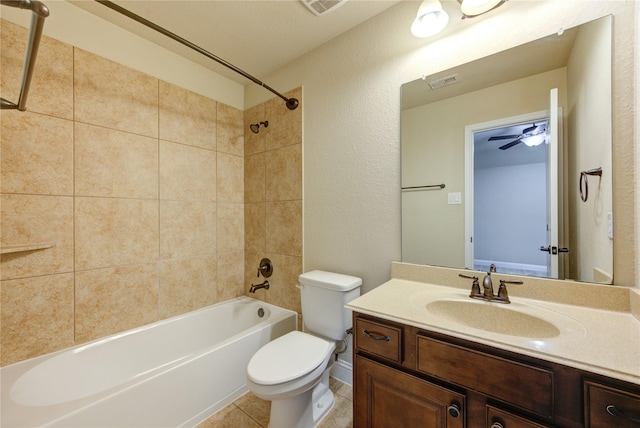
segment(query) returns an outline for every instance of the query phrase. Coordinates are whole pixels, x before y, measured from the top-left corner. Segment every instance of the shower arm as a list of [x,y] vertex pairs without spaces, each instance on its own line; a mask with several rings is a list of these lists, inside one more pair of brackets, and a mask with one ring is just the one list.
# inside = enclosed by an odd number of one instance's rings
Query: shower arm
[[285,101],[286,105],[289,110],[294,110],[298,107],[299,103],[298,99],[294,98],[288,98],[258,79],[251,75],[225,60],[213,54],[185,39],[146,19],[129,11],[110,1],[106,0],[94,0],[99,3],[148,27],[184,45],[230,69],[268,90],[276,95]]

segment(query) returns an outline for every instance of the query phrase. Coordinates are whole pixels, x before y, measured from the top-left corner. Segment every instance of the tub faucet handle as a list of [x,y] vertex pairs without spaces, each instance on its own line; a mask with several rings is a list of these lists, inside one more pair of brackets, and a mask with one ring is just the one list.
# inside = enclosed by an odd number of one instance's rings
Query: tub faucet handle
[[257,277],[259,277],[262,273],[263,277],[267,278],[271,276],[273,272],[273,265],[270,259],[266,258],[263,258],[260,262],[259,267],[257,273]]

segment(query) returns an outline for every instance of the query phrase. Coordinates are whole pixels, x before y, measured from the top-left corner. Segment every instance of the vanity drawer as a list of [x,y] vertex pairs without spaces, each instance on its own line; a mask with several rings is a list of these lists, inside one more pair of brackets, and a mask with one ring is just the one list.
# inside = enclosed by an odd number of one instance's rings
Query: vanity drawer
[[419,335],[417,341],[417,369],[421,372],[501,400],[549,419],[553,415],[553,371],[521,363],[471,349],[465,348],[429,337]]
[[[625,428],[640,427],[640,422],[633,422],[630,418],[640,421],[640,395],[590,381],[585,381],[584,386],[585,408],[585,427],[590,428],[610,427]],[[620,415],[611,414],[607,409],[610,406],[615,406],[609,410],[613,413],[620,412]]]
[[546,428],[546,425],[542,425],[519,416],[487,404],[487,410],[486,427],[491,428]]
[[360,350],[383,357],[394,362],[401,363],[402,359],[402,335],[403,331],[401,327],[360,318],[356,318],[355,323],[355,345],[356,349]]

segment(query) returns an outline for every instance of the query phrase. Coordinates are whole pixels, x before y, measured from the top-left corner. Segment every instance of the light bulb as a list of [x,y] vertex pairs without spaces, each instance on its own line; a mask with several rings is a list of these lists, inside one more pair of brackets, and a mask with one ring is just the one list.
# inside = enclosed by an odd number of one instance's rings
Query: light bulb
[[414,36],[422,38],[428,37],[436,34],[445,28],[449,19],[448,14],[443,9],[439,1],[437,0],[425,0],[422,3],[418,11],[416,19],[412,22],[411,31]]

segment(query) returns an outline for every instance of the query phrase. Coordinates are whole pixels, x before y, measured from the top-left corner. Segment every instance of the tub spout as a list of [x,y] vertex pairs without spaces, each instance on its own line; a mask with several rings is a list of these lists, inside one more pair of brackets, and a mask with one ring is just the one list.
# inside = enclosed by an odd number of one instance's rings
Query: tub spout
[[267,291],[270,287],[269,281],[267,280],[260,284],[252,284],[249,291],[250,293],[254,293],[259,289],[267,289]]

